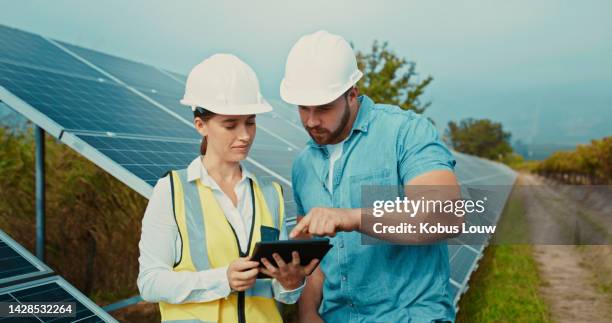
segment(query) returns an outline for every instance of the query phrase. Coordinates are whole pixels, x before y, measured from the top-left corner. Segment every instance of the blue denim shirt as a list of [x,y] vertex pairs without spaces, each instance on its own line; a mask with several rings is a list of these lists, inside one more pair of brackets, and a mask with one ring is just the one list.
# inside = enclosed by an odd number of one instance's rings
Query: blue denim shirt
[[[451,297],[447,291],[449,276],[448,248],[445,243],[414,246],[384,244],[362,245],[360,232],[341,232],[331,239],[333,247],[320,264],[325,277],[322,302],[318,312],[326,322],[429,322],[437,320],[454,321],[455,311]],[[334,164],[333,195],[328,192],[326,179],[329,171],[329,154],[325,148],[311,140],[294,162],[292,174],[293,187],[299,215],[305,215],[312,207],[361,208],[361,185],[404,185],[416,176],[434,170],[453,170],[455,162],[450,152],[441,141],[435,128],[427,118],[392,105],[376,104],[366,96],[361,96],[359,110],[351,132],[343,145],[343,156]]]

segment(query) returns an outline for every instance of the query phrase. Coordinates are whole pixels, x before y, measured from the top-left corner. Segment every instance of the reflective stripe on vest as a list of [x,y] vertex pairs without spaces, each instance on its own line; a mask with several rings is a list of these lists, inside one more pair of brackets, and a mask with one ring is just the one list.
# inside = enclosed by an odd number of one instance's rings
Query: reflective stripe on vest
[[[173,207],[182,247],[180,259],[173,269],[175,271],[199,271],[226,266],[241,256],[252,253],[255,243],[261,240],[260,230],[262,225],[280,229],[284,215],[284,209],[281,186],[276,183],[254,179],[251,183],[253,217],[247,252],[243,254],[240,250],[238,240],[210,188],[202,184],[199,179],[188,182],[186,169],[171,172],[170,176],[173,195]],[[163,322],[238,322],[243,320],[250,322],[283,322],[272,294],[271,279],[258,279],[253,287],[242,293],[233,292],[228,297],[208,302],[177,304],[159,303]]]

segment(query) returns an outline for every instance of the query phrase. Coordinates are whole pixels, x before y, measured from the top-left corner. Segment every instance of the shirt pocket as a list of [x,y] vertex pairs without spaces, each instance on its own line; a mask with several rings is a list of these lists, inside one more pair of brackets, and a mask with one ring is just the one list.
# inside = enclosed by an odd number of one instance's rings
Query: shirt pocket
[[388,168],[383,168],[381,169],[377,169],[353,175],[350,175],[350,179],[351,185],[383,185],[390,180],[391,174],[391,170]]
[[[380,200],[383,196],[392,199],[397,195],[396,192],[397,188],[392,176],[392,172],[390,168],[380,168],[370,171],[356,174],[350,176],[350,195],[351,207],[355,207],[358,208],[369,204],[369,198],[375,196]],[[362,200],[362,195],[366,198],[363,202]]]

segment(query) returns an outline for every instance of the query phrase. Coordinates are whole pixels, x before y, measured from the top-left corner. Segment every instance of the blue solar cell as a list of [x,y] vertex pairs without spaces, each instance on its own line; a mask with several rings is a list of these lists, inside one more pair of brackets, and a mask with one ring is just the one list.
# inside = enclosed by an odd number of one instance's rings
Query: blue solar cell
[[476,262],[480,256],[478,254],[462,245],[455,254],[451,257],[451,279],[461,284],[464,284],[469,276]]
[[185,106],[180,104],[179,100],[182,98],[182,92],[180,96],[178,95],[173,95],[159,92],[157,93],[146,93],[146,95],[164,106],[180,116],[185,120],[191,123],[193,120],[193,113],[190,107]]
[[185,168],[197,155],[199,151],[199,143],[196,139],[191,142],[185,141],[165,141],[146,139],[134,139],[89,135],[79,135],[80,138],[125,168],[151,185],[155,185],[158,179],[170,170]]

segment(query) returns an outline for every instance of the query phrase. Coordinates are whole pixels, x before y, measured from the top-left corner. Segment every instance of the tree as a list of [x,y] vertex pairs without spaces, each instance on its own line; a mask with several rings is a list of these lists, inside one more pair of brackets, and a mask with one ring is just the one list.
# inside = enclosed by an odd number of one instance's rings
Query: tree
[[422,103],[419,98],[423,94],[426,87],[432,82],[433,78],[429,76],[420,81],[414,81],[412,78],[417,75],[415,62],[411,62],[397,56],[394,52],[387,48],[388,44],[386,41],[381,45],[375,40],[369,53],[363,53],[359,50],[356,55],[359,69],[365,74],[358,83],[358,87],[362,93],[367,95],[376,102],[396,105],[405,110],[413,110],[417,113],[422,113],[430,106],[431,102]]
[[512,153],[512,149],[509,143],[511,135],[509,132],[504,132],[501,123],[496,122],[486,119],[478,120],[470,118],[461,121],[458,124],[453,121],[449,122],[446,134],[451,146],[456,150],[464,153],[478,156],[493,160],[503,160],[506,155]]

